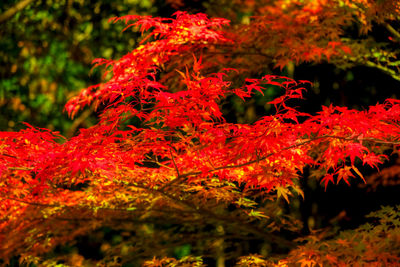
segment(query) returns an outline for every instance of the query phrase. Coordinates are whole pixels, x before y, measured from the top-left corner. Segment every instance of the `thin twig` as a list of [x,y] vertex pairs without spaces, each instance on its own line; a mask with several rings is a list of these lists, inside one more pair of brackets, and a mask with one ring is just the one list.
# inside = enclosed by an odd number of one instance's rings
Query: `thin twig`
[[31,167],[10,167],[7,169],[12,170],[16,170],[27,171],[31,171],[35,168]]
[[178,204],[190,209],[196,212],[202,216],[206,216],[211,219],[213,219],[222,223],[227,226],[232,225],[238,229],[245,232],[253,234],[275,243],[284,244],[289,247],[293,247],[294,243],[279,236],[274,235],[270,233],[266,232],[262,229],[257,227],[242,219],[237,217],[225,216],[217,214],[211,211],[199,206],[197,206],[191,202],[174,196],[164,191],[159,190],[147,187],[142,185],[136,184],[128,184],[130,185],[148,191],[152,193],[158,194],[167,198]]
[[10,197],[6,197],[8,198],[4,198],[2,199],[7,199],[19,202],[30,205],[34,206],[51,207],[60,207],[60,205],[51,204],[47,204],[35,202],[31,202],[24,200],[14,198]]
[[180,173],[174,158],[171,147],[169,150],[170,151],[171,159],[173,163],[177,174],[177,178],[178,178],[180,177]]
[[4,156],[14,158],[15,159],[19,159],[17,157],[6,153],[1,153],[0,156]]
[[162,191],[166,188],[167,188],[176,183],[183,179],[181,179],[181,175],[178,168],[173,155],[172,152],[171,146],[170,149],[171,159],[174,165],[177,175],[177,177],[168,183],[164,184],[160,189]]
[[[302,146],[317,140],[327,138],[333,138],[351,141],[349,140],[358,141],[362,141],[378,143],[383,144],[388,144],[399,145],[400,143],[400,142],[396,141],[386,141],[373,139],[353,138],[329,135],[324,135],[322,136],[316,137],[287,147],[283,148],[276,152],[272,152],[262,157],[257,157],[257,159],[253,160],[240,164],[234,165],[230,165],[217,167],[208,171],[210,173],[212,173],[219,170],[239,168],[257,163],[266,159],[272,156],[282,152],[282,151],[289,150],[296,147]],[[190,172],[183,174],[181,174],[181,178],[185,177],[198,175],[203,173],[200,171],[192,171],[194,172]]]
[[389,32],[393,34],[396,39],[400,40],[400,33],[396,30],[388,23],[385,22],[384,25]]
[[376,68],[389,75],[394,79],[398,81],[400,81],[400,77],[399,73],[393,70],[383,66],[375,63],[371,61],[366,61],[365,64],[366,66]]

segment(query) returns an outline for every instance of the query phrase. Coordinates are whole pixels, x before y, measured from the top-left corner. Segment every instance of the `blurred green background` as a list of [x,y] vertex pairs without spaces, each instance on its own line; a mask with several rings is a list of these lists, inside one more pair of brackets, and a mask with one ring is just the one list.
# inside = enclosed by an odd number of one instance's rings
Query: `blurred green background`
[[[123,24],[108,24],[108,18],[129,14],[156,14],[157,10],[153,0],[123,0],[115,1],[61,0],[27,1],[3,0],[0,4],[0,68],[0,130],[16,130],[23,127],[20,121],[26,121],[33,125],[59,131],[69,137],[80,127],[87,127],[94,123],[90,110],[82,113],[76,122],[71,121],[62,110],[65,103],[78,90],[100,81],[101,73],[95,68],[91,73],[91,61],[96,58],[118,58],[131,50],[136,44],[137,37],[134,33],[128,34],[122,34]],[[15,11],[10,17],[6,17],[10,10]],[[24,8],[19,5],[27,3]]]

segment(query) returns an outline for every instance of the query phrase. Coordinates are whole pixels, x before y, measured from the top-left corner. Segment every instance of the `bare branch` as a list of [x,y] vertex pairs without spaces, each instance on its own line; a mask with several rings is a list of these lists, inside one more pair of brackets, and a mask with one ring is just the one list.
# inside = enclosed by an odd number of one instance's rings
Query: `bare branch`
[[4,13],[0,14],[0,24],[4,23],[6,21],[12,17],[18,12],[22,10],[34,0],[23,0],[19,2],[12,7],[6,10]]
[[15,201],[29,205],[35,206],[48,207],[58,207],[61,205],[49,204],[42,203],[36,202],[30,202],[25,200],[13,198],[11,197],[6,197],[8,198],[4,198],[2,199],[7,199]]
[[396,39],[400,40],[400,33],[393,28],[390,24],[386,23],[384,23],[384,25],[389,32],[393,34]]
[[128,184],[131,186],[143,189],[154,194],[158,194],[169,199],[177,204],[195,212],[204,217],[217,221],[226,226],[231,226],[241,231],[253,234],[261,237],[274,243],[288,245],[286,246],[291,247],[296,244],[291,241],[285,239],[277,235],[270,233],[264,229],[252,224],[249,222],[238,217],[226,216],[219,214],[215,213],[212,211],[196,205],[190,201],[175,196],[163,191],[137,184]]
[[92,109],[88,109],[83,112],[82,113],[78,118],[74,119],[73,123],[72,124],[69,128],[68,132],[66,133],[66,137],[70,138],[71,137],[73,136],[77,129],[93,112],[93,110]]
[[170,149],[170,153],[172,161],[174,165],[175,169],[177,173],[177,178],[181,177],[180,176],[180,173],[175,161],[174,156],[173,156],[171,148]]
[[366,66],[376,68],[391,76],[394,79],[398,81],[400,81],[400,74],[397,72],[384,66],[377,64],[371,61],[367,61],[365,62]]
[[12,170],[16,170],[27,171],[31,171],[35,168],[31,167],[10,167],[7,169]]

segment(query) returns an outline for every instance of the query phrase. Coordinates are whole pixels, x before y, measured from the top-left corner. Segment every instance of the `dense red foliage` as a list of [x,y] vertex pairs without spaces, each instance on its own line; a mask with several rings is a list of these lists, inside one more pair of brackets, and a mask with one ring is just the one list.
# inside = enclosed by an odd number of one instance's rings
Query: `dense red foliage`
[[[228,203],[238,201],[229,192],[214,190],[207,193],[207,183],[215,180],[232,182],[237,185],[266,192],[276,192],[287,199],[291,188],[301,192],[296,183],[305,166],[312,166],[325,185],[342,181],[348,183],[351,177],[363,177],[356,166],[365,165],[375,168],[387,157],[382,151],[388,147],[398,151],[400,139],[400,100],[391,99],[362,111],[351,110],[344,107],[325,106],[316,115],[306,114],[293,108],[293,100],[301,99],[308,82],[270,75],[239,81],[235,80],[236,70],[220,68],[216,73],[208,73],[202,69],[211,66],[216,67],[210,58],[204,63],[198,51],[237,42],[234,35],[226,36],[220,27],[230,23],[224,19],[210,19],[204,14],[191,15],[179,11],[173,19],[132,16],[112,19],[113,23],[123,19],[130,27],[139,28],[143,33],[150,30],[139,47],[117,60],[96,59],[95,66],[104,65],[106,82],[82,90],[79,95],[69,101],[64,108],[72,118],[85,106],[92,105],[99,110],[99,122],[89,129],[81,129],[79,134],[68,140],[53,132],[28,126],[20,132],[0,132],[0,255],[6,258],[17,253],[23,256],[40,254],[102,224],[110,224],[105,212],[96,223],[76,226],[73,218],[95,216],[99,210],[133,210],[146,203],[146,195],[156,190],[172,197],[180,198],[174,191],[174,185],[194,189],[205,199],[215,198]],[[225,98],[236,96],[244,100],[273,87],[281,87],[284,91],[283,95],[268,104],[275,106],[276,113],[263,117],[252,124],[236,124],[226,122],[220,105]],[[184,67],[176,63],[174,72],[165,71],[181,57],[188,55],[193,59],[193,65]],[[180,81],[179,87],[172,87],[167,81],[174,78]],[[141,191],[140,199],[131,195]],[[331,43],[330,49],[335,49],[335,44]]]

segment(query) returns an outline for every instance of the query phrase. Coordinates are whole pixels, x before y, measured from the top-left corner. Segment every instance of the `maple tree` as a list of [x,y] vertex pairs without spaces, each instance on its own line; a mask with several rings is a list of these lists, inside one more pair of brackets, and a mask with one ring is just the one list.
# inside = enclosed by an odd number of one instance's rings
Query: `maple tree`
[[[341,0],[293,0],[217,1],[210,0],[206,7],[207,14],[231,19],[235,25],[234,31],[242,36],[236,50],[227,51],[236,59],[236,64],[239,64],[249,70],[257,70],[257,66],[246,60],[240,60],[240,55],[253,56],[252,60],[267,66],[272,64],[282,68],[293,62],[297,65],[303,62],[315,62],[328,61],[341,68],[348,68],[356,66],[366,66],[383,72],[396,80],[400,80],[397,58],[398,54],[397,45],[400,39],[400,35],[396,28],[399,18],[400,7],[398,1],[380,1],[358,0],[351,1]],[[385,38],[367,35],[377,26],[379,31],[386,31],[391,34]]]
[[[399,242],[399,208],[387,208],[374,214],[379,220],[376,226],[366,225],[355,233],[344,233],[335,239],[321,241],[318,236],[304,237],[302,241],[284,237],[297,234],[302,223],[283,212],[283,207],[276,204],[278,198],[289,202],[293,194],[303,195],[298,182],[305,167],[309,165],[324,186],[356,178],[364,179],[359,167],[363,165],[376,168],[388,158],[387,149],[397,154],[400,143],[400,100],[390,99],[361,111],[331,105],[316,114],[307,114],[293,107],[301,99],[310,83],[281,76],[263,74],[256,78],[246,77],[244,71],[220,64],[220,58],[213,56],[231,47],[242,49],[242,31],[236,34],[222,27],[229,25],[229,21],[221,18],[209,18],[204,14],[191,15],[178,11],[173,19],[133,15],[110,19],[115,23],[121,21],[144,34],[141,44],[118,60],[95,59],[94,66],[104,66],[104,82],[84,89],[66,104],[65,110],[73,118],[82,108],[90,106],[98,111],[99,122],[68,140],[56,132],[27,125],[23,131],[0,133],[0,256],[5,262],[17,255],[21,263],[36,263],[44,266],[61,263],[70,266],[96,264],[106,266],[118,266],[128,263],[142,263],[146,266],[202,265],[202,258],[193,255],[178,259],[169,258],[170,250],[188,244],[196,255],[211,255],[223,262],[225,257],[237,257],[238,265],[285,266],[294,263],[309,266],[326,263],[339,265],[367,263],[393,265],[400,260],[395,251]],[[278,87],[284,93],[268,103],[275,111],[251,124],[230,123],[226,120],[220,105],[230,96],[245,100]],[[66,246],[87,233],[100,234],[105,228],[121,232],[121,240],[101,243],[101,259],[85,259],[75,251],[51,255],[55,249]],[[223,250],[238,240],[261,240],[271,245],[291,250],[286,257],[264,259],[257,255],[246,256],[236,251],[230,256]],[[351,53],[346,45],[330,43],[320,54]],[[312,56],[301,51],[304,60]]]

